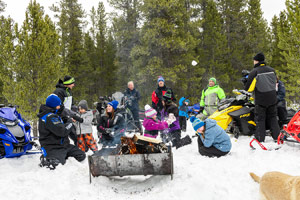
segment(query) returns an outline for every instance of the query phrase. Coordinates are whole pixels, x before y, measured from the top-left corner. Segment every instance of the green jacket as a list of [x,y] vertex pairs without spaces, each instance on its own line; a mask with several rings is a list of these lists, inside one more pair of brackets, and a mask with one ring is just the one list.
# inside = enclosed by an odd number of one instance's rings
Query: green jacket
[[219,85],[214,85],[216,86],[210,87],[208,86],[206,89],[202,90],[201,100],[200,102],[200,106],[204,107],[209,106],[217,106],[220,100],[225,98],[226,97],[224,92],[222,88],[219,87]]

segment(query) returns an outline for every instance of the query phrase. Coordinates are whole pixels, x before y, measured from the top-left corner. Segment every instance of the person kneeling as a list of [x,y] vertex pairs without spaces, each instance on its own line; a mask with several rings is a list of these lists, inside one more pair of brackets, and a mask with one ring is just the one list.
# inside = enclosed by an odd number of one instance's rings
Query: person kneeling
[[211,119],[206,119],[204,122],[197,118],[193,116],[190,119],[190,120],[194,129],[195,130],[198,137],[198,150],[200,154],[205,156],[212,157],[220,157],[225,155],[228,154],[231,149],[232,144],[230,138],[222,128],[218,125],[217,124],[215,120]]
[[70,143],[68,136],[70,134],[72,126],[73,126],[71,118],[61,118],[58,114],[58,110],[60,109],[61,101],[59,97],[54,94],[52,94],[47,97],[46,101],[46,105],[41,105],[38,116],[39,118],[39,141],[41,145],[43,151],[43,155],[41,157],[41,161],[40,166],[42,167],[46,166],[47,168],[54,169],[60,163],[65,164],[67,157],[73,157],[79,161],[83,161],[86,157],[85,153],[78,148],[78,147],[71,144]]

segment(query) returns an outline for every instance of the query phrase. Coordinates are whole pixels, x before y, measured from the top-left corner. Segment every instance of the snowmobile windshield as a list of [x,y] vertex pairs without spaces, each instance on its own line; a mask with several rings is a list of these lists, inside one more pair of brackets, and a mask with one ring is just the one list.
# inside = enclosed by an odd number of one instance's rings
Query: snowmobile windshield
[[17,117],[15,114],[15,108],[5,107],[1,108],[0,109],[0,118],[6,119],[5,121],[7,120],[14,121],[18,118]]
[[122,104],[122,100],[124,96],[125,95],[121,92],[116,92],[112,94],[112,99],[118,101],[120,106]]

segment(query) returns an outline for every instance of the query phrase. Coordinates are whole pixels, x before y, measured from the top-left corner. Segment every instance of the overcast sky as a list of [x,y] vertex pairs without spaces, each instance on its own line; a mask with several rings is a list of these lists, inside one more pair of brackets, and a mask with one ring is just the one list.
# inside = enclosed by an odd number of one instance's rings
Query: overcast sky
[[[4,15],[6,16],[10,15],[14,20],[20,24],[22,23],[25,17],[25,11],[30,1],[31,0],[1,0],[4,1],[7,5]],[[281,11],[285,9],[285,0],[261,0],[262,11],[264,12],[264,18],[270,23],[271,20],[275,14],[278,15]],[[82,5],[84,9],[88,14],[91,9],[93,5],[97,9],[97,7],[99,0],[78,0]],[[36,0],[45,8],[45,12],[49,15],[51,16],[53,15],[49,8],[52,4],[59,1],[60,0]],[[107,13],[112,11],[112,9],[107,2],[107,0],[103,0]]]

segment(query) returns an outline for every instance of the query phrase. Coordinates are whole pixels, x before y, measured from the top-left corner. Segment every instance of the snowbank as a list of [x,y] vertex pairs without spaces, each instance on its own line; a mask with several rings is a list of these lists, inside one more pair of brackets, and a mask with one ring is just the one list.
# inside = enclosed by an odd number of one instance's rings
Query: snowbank
[[[107,199],[111,200],[136,199],[150,200],[157,199],[170,199],[174,200],[179,199],[231,200],[235,199],[252,200],[259,199],[259,185],[250,178],[249,172],[254,172],[260,176],[264,173],[270,171],[279,171],[293,175],[299,175],[300,163],[300,145],[285,145],[280,150],[274,151],[266,151],[258,150],[254,151],[249,148],[250,137],[241,137],[237,140],[232,138],[233,147],[230,154],[222,158],[208,158],[199,155],[198,151],[196,138],[193,139],[193,144],[174,151],[174,167],[175,172],[173,181],[169,176],[142,176],[120,177],[101,177],[93,178],[91,185],[89,182],[89,176],[87,159],[81,163],[72,158],[68,159],[64,166],[59,166],[56,170],[52,171],[48,169],[38,167],[39,159],[39,155],[30,155],[12,159],[0,159],[0,177],[1,199],[5,200],[10,199],[37,200],[70,199],[99,199],[103,200]],[[194,133],[189,122],[188,125],[188,134],[193,135]]]

